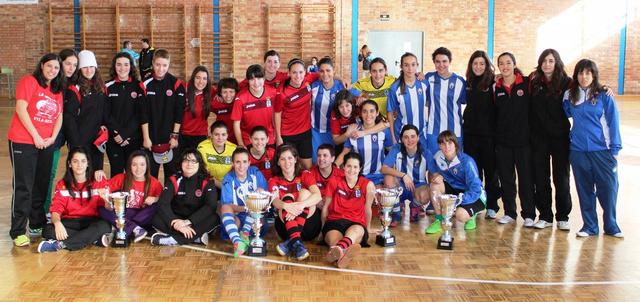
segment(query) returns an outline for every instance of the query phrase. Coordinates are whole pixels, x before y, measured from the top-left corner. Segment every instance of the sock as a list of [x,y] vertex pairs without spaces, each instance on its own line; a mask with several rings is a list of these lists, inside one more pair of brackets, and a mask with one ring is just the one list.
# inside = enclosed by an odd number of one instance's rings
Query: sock
[[[297,238],[300,238],[302,229],[299,225],[297,221],[297,219],[293,219],[293,220],[285,222],[285,228],[287,232],[289,239],[293,240]],[[286,211],[283,211],[283,214],[286,218]]]
[[348,237],[344,236],[336,245],[338,246],[344,250],[348,249],[349,246],[352,245],[352,240]]
[[301,214],[295,218],[295,220],[298,224],[298,225],[301,230],[303,229],[306,222],[309,211],[309,208],[305,208]]
[[436,214],[435,217],[438,221],[443,221],[444,217],[444,216],[440,214]]
[[229,213],[224,213],[222,217],[222,223],[230,239],[234,244],[240,241],[240,238],[237,227],[235,223],[235,217],[233,214]]
[[250,233],[252,229],[255,219],[250,215],[246,215],[245,219],[244,219],[241,231],[246,233]]

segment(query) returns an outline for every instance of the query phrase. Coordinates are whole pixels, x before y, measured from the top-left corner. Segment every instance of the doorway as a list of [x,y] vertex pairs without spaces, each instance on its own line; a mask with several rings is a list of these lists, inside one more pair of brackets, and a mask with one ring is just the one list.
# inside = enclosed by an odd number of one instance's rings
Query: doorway
[[387,64],[388,74],[393,76],[398,77],[400,73],[400,57],[406,52],[411,52],[417,56],[419,64],[418,71],[422,72],[423,68],[423,32],[413,31],[369,31],[367,37],[367,44],[373,53],[373,57],[380,57],[384,59]]

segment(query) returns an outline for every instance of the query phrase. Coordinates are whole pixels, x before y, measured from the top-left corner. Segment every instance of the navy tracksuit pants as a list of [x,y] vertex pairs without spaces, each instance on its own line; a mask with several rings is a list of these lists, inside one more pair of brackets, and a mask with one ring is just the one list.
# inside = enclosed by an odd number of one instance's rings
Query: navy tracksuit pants
[[589,152],[572,151],[570,153],[570,162],[572,167],[580,204],[581,213],[583,221],[583,226],[581,230],[589,234],[594,235],[599,233],[597,213],[596,210],[596,196],[603,210],[604,230],[606,234],[614,234],[621,231],[616,222],[616,208],[618,189],[617,161],[609,150]]

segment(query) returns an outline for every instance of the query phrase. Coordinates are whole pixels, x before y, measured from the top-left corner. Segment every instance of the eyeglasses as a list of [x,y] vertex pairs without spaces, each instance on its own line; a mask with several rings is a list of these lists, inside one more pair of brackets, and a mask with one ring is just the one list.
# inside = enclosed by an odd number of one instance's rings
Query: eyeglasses
[[198,161],[195,159],[185,159],[187,158],[183,159],[183,163],[198,164]]

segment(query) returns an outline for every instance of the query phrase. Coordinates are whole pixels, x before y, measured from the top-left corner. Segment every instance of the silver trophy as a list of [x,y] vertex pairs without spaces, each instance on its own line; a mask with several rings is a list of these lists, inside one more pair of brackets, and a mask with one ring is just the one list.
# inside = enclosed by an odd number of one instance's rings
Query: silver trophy
[[266,191],[257,191],[253,192],[248,192],[245,196],[245,204],[249,213],[254,220],[252,228],[254,234],[250,242],[247,254],[250,256],[257,256],[261,257],[266,256],[266,242],[260,238],[260,233],[262,225],[261,219],[263,215],[270,207],[273,200],[273,194]]
[[454,238],[452,237],[451,230],[453,224],[451,220],[454,214],[457,207],[462,201],[462,193],[458,196],[451,194],[445,194],[433,197],[439,199],[440,210],[443,217],[443,221],[441,222],[444,232],[438,240],[437,248],[439,249],[452,250]]
[[376,193],[380,194],[380,199],[379,201],[381,209],[382,214],[381,218],[381,225],[383,226],[383,230],[380,234],[376,236],[376,244],[377,244],[383,247],[396,246],[396,241],[395,236],[390,233],[389,226],[391,223],[391,217],[390,213],[397,202],[399,197],[403,191],[402,187],[398,187],[394,188],[386,188],[376,189]]
[[117,192],[109,194],[110,199],[113,206],[113,210],[116,217],[115,221],[116,223],[116,232],[115,237],[113,241],[112,246],[117,247],[127,247],[129,243],[125,229],[126,220],[125,219],[127,200],[129,193],[125,192]]

